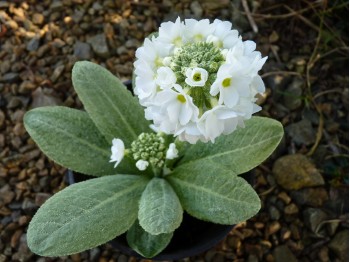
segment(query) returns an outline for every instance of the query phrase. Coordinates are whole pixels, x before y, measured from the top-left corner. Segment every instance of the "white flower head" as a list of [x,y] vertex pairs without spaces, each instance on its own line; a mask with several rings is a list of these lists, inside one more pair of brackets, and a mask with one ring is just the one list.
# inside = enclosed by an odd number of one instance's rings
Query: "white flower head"
[[114,166],[115,169],[119,163],[120,163],[124,156],[125,150],[124,144],[122,140],[114,138],[112,141],[112,145],[111,150],[112,154],[111,155],[110,162],[116,162]]
[[175,143],[171,143],[169,146],[169,147],[166,153],[166,159],[170,159],[168,160],[174,159],[178,157],[178,149],[177,151]]
[[145,106],[145,114],[147,119],[152,121],[157,131],[175,135],[180,140],[195,143],[199,140],[204,142],[213,141],[219,136],[233,132],[237,126],[243,126],[243,121],[250,118],[252,114],[262,109],[255,104],[257,94],[264,92],[265,86],[258,72],[262,67],[266,60],[256,49],[256,44],[252,41],[243,41],[237,30],[232,29],[232,23],[216,19],[212,24],[208,19],[199,20],[189,19],[183,21],[179,18],[174,22],[161,23],[158,36],[144,42],[144,46],[139,48],[136,53],[137,60],[134,64],[135,66],[136,84],[134,90],[140,101],[141,105]]
[[205,69],[196,67],[197,68],[188,68],[186,71],[186,77],[185,81],[188,85],[193,87],[198,86],[204,86],[208,78],[208,73]]
[[147,161],[142,160],[138,160],[136,163],[136,167],[141,171],[142,171],[146,170],[149,164],[149,162]]

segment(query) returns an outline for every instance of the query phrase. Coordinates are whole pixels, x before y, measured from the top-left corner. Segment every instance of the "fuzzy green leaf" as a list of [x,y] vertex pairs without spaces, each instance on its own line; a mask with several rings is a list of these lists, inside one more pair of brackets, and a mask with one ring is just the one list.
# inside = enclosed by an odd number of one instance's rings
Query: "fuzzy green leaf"
[[208,161],[216,165],[224,167],[232,171],[236,174],[241,174],[250,170],[264,161],[276,148],[283,136],[283,128],[280,122],[272,119],[260,117],[252,117],[251,119],[245,122],[246,128],[241,128],[228,135],[223,135],[217,138],[214,143],[205,143],[199,142],[189,148],[179,165],[186,165],[194,163],[206,165]]
[[144,230],[154,235],[173,232],[177,228],[180,226],[182,219],[183,211],[179,200],[176,194],[172,188],[167,181],[161,178],[153,178],[149,183],[143,193],[141,198],[139,211],[138,216],[139,221]]
[[28,247],[35,253],[44,256],[64,256],[84,251],[102,244],[125,232],[130,228],[137,218],[138,202],[142,193],[149,180],[145,177],[133,175],[116,175],[97,178],[71,185],[47,200],[34,216],[29,226],[27,234]]
[[144,111],[138,102],[120,81],[120,80],[104,68],[96,64],[85,61],[75,63],[72,72],[72,80],[75,89],[86,110],[97,127],[109,143],[114,138],[120,138],[128,147],[134,139],[135,140],[140,133],[149,131],[149,123],[144,116]]
[[[86,112],[81,111],[64,107],[40,107],[32,110],[26,113],[24,119],[25,128],[33,139],[47,156],[59,164],[77,172],[97,176],[116,174],[116,169],[113,168],[113,164],[109,162],[111,152],[110,150],[111,146],[105,140],[89,117]],[[122,165],[118,166],[118,170],[120,173],[136,170],[128,161],[122,161]]]
[[260,199],[252,187],[242,178],[223,168],[213,165],[202,165],[199,163],[192,163],[192,164],[177,168],[166,178],[173,187],[179,198],[184,209],[191,215],[199,219],[219,224],[235,224],[248,219],[255,215],[260,210]]
[[155,256],[165,249],[172,239],[173,233],[166,233],[157,235],[153,235],[147,232],[139,225],[137,220],[132,227],[128,230],[127,235],[127,240],[130,247],[142,256],[147,258],[151,258]]

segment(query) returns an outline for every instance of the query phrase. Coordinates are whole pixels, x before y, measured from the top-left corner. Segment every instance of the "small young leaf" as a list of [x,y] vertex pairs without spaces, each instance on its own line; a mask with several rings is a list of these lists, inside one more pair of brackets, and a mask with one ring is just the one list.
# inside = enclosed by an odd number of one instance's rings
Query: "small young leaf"
[[72,185],[59,192],[45,202],[35,215],[30,223],[27,234],[28,247],[35,253],[44,256],[64,256],[80,252],[95,247],[104,243],[123,233],[129,229],[137,218],[138,202],[142,193],[149,180],[145,177],[133,175],[113,175],[93,179]]
[[109,142],[114,138],[120,138],[128,147],[134,139],[135,140],[140,133],[149,131],[149,122],[145,120],[143,109],[137,101],[120,81],[118,78],[102,67],[96,64],[85,61],[75,63],[72,73],[72,79],[75,90],[83,103],[86,110],[97,127]]
[[147,232],[139,225],[137,220],[132,227],[127,231],[127,239],[129,246],[142,256],[147,258],[151,258],[155,256],[165,249],[172,239],[173,233],[166,233],[157,235],[153,235]]
[[[112,163],[109,163],[111,153],[110,149],[111,145],[107,143],[94,124],[91,120],[86,112],[81,111],[64,107],[40,107],[32,110],[26,113],[24,119],[24,124],[27,131],[43,152],[50,158],[59,164],[78,172],[96,176],[111,175],[116,173]],[[134,165],[129,164],[128,161],[122,161],[122,163],[118,168],[118,172],[122,173],[134,171]]]
[[179,200],[176,194],[172,188],[167,181],[161,178],[153,178],[149,183],[146,188],[141,197],[139,211],[138,216],[140,224],[143,228],[145,230],[151,234],[156,235],[164,233],[169,233],[173,231],[180,226],[182,219],[183,211]]
[[229,135],[223,135],[217,138],[214,143],[206,143],[198,142],[189,148],[184,157],[180,162],[179,165],[184,165],[196,163],[205,165],[208,161],[216,165],[222,166],[230,170],[236,174],[241,174],[250,170],[258,165],[266,159],[276,148],[283,136],[283,126],[277,121],[272,119],[260,117],[252,117],[251,119],[245,122],[246,127],[238,129]]
[[260,199],[252,187],[242,178],[233,174],[230,171],[215,165],[203,165],[197,162],[194,162],[185,166],[178,167],[166,178],[173,187],[179,198],[184,209],[191,215],[199,219],[219,224],[226,224],[230,225],[238,223],[248,219],[255,215],[260,210]]

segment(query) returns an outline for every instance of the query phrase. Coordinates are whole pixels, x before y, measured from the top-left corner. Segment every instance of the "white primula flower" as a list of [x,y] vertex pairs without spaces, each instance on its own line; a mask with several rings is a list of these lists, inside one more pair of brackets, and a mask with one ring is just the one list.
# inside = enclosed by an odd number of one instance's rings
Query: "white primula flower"
[[114,166],[114,169],[120,163],[124,156],[125,150],[124,144],[122,140],[114,138],[112,141],[112,145],[111,150],[112,154],[111,155],[110,162],[116,162]]
[[252,114],[262,109],[256,103],[256,95],[265,91],[264,83],[258,73],[267,59],[256,50],[256,44],[252,41],[243,41],[237,30],[232,29],[232,23],[216,19],[212,24],[208,19],[199,20],[187,19],[183,22],[179,17],[175,22],[162,23],[159,30],[159,35],[145,41],[143,46],[136,51],[135,73],[136,78],[134,90],[145,110],[146,119],[153,121],[154,128],[160,132],[173,135],[181,141],[186,141],[190,143],[214,141],[216,137],[233,132],[237,126],[244,126],[244,121],[251,118]]
[[184,35],[185,35],[186,42],[198,42],[205,41],[208,35],[212,34],[213,33],[215,29],[208,19],[204,19],[198,21],[194,19],[185,19]]
[[242,96],[246,97],[250,95],[249,85],[251,81],[250,78],[244,75],[238,70],[236,68],[226,64],[221,66],[217,74],[217,78],[211,87],[210,92],[211,95],[216,96],[220,92],[219,100],[219,104],[223,104],[223,103],[227,106],[232,108],[234,106],[238,103],[240,97]]
[[214,33],[208,36],[206,41],[208,42],[212,42],[216,47],[227,49],[233,47],[240,39],[239,35],[237,30],[232,30],[232,25],[231,23],[227,21],[223,21],[216,19],[213,21]]
[[217,137],[222,134],[227,134],[231,133],[235,130],[237,126],[242,120],[239,114],[233,110],[228,108],[224,106],[218,106],[204,113],[200,119],[198,123],[198,127],[201,132],[205,138],[214,142]]
[[208,78],[208,73],[205,69],[201,68],[188,68],[186,71],[186,77],[185,82],[189,85],[193,87],[198,86],[203,86],[205,85]]
[[166,159],[170,159],[168,160],[174,159],[178,157],[178,149],[177,151],[175,143],[171,143],[169,146],[169,147],[166,153]]
[[147,161],[142,160],[138,160],[136,163],[136,167],[141,171],[142,171],[146,170],[149,164],[149,162]]
[[158,84],[161,88],[162,89],[168,89],[173,87],[173,86],[176,82],[176,77],[173,71],[168,67],[159,67],[157,71],[157,76],[155,80],[156,84]]
[[183,44],[184,30],[184,23],[180,21],[182,20],[178,17],[175,22],[176,23],[170,22],[168,22],[162,23],[159,29],[159,35],[158,40],[164,43],[172,44],[177,47],[181,46]]
[[174,132],[176,128],[180,125],[186,125],[190,121],[195,121],[198,119],[199,109],[194,105],[191,97],[187,95],[180,85],[174,85],[175,90],[169,89],[163,90],[158,93],[154,100],[153,106],[150,106],[148,110],[146,115],[148,119],[153,119],[156,126],[162,131],[169,134],[169,131]]

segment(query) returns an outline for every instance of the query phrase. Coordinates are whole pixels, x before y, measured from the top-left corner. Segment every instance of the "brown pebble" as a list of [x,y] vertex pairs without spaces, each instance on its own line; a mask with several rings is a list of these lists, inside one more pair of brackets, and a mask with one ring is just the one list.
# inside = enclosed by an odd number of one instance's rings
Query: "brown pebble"
[[299,211],[298,207],[293,203],[290,204],[284,208],[284,213],[288,215],[292,215],[298,213]]
[[43,193],[37,193],[35,196],[35,204],[39,206],[42,206],[40,205],[44,204],[45,201],[52,196],[51,194]]
[[291,201],[291,199],[286,192],[283,191],[278,194],[278,198],[280,198],[285,204],[289,204]]
[[12,248],[16,248],[20,238],[23,232],[22,229],[18,229],[20,230],[16,230],[14,234],[12,235],[11,240],[11,246]]
[[281,228],[281,226],[279,222],[277,221],[273,221],[272,223],[268,225],[267,230],[268,235],[272,235],[279,231]]
[[27,216],[21,216],[18,221],[19,225],[21,226],[25,225],[29,222],[30,218]]
[[32,17],[32,22],[37,25],[41,25],[44,21],[44,16],[42,14],[38,13],[34,13]]

